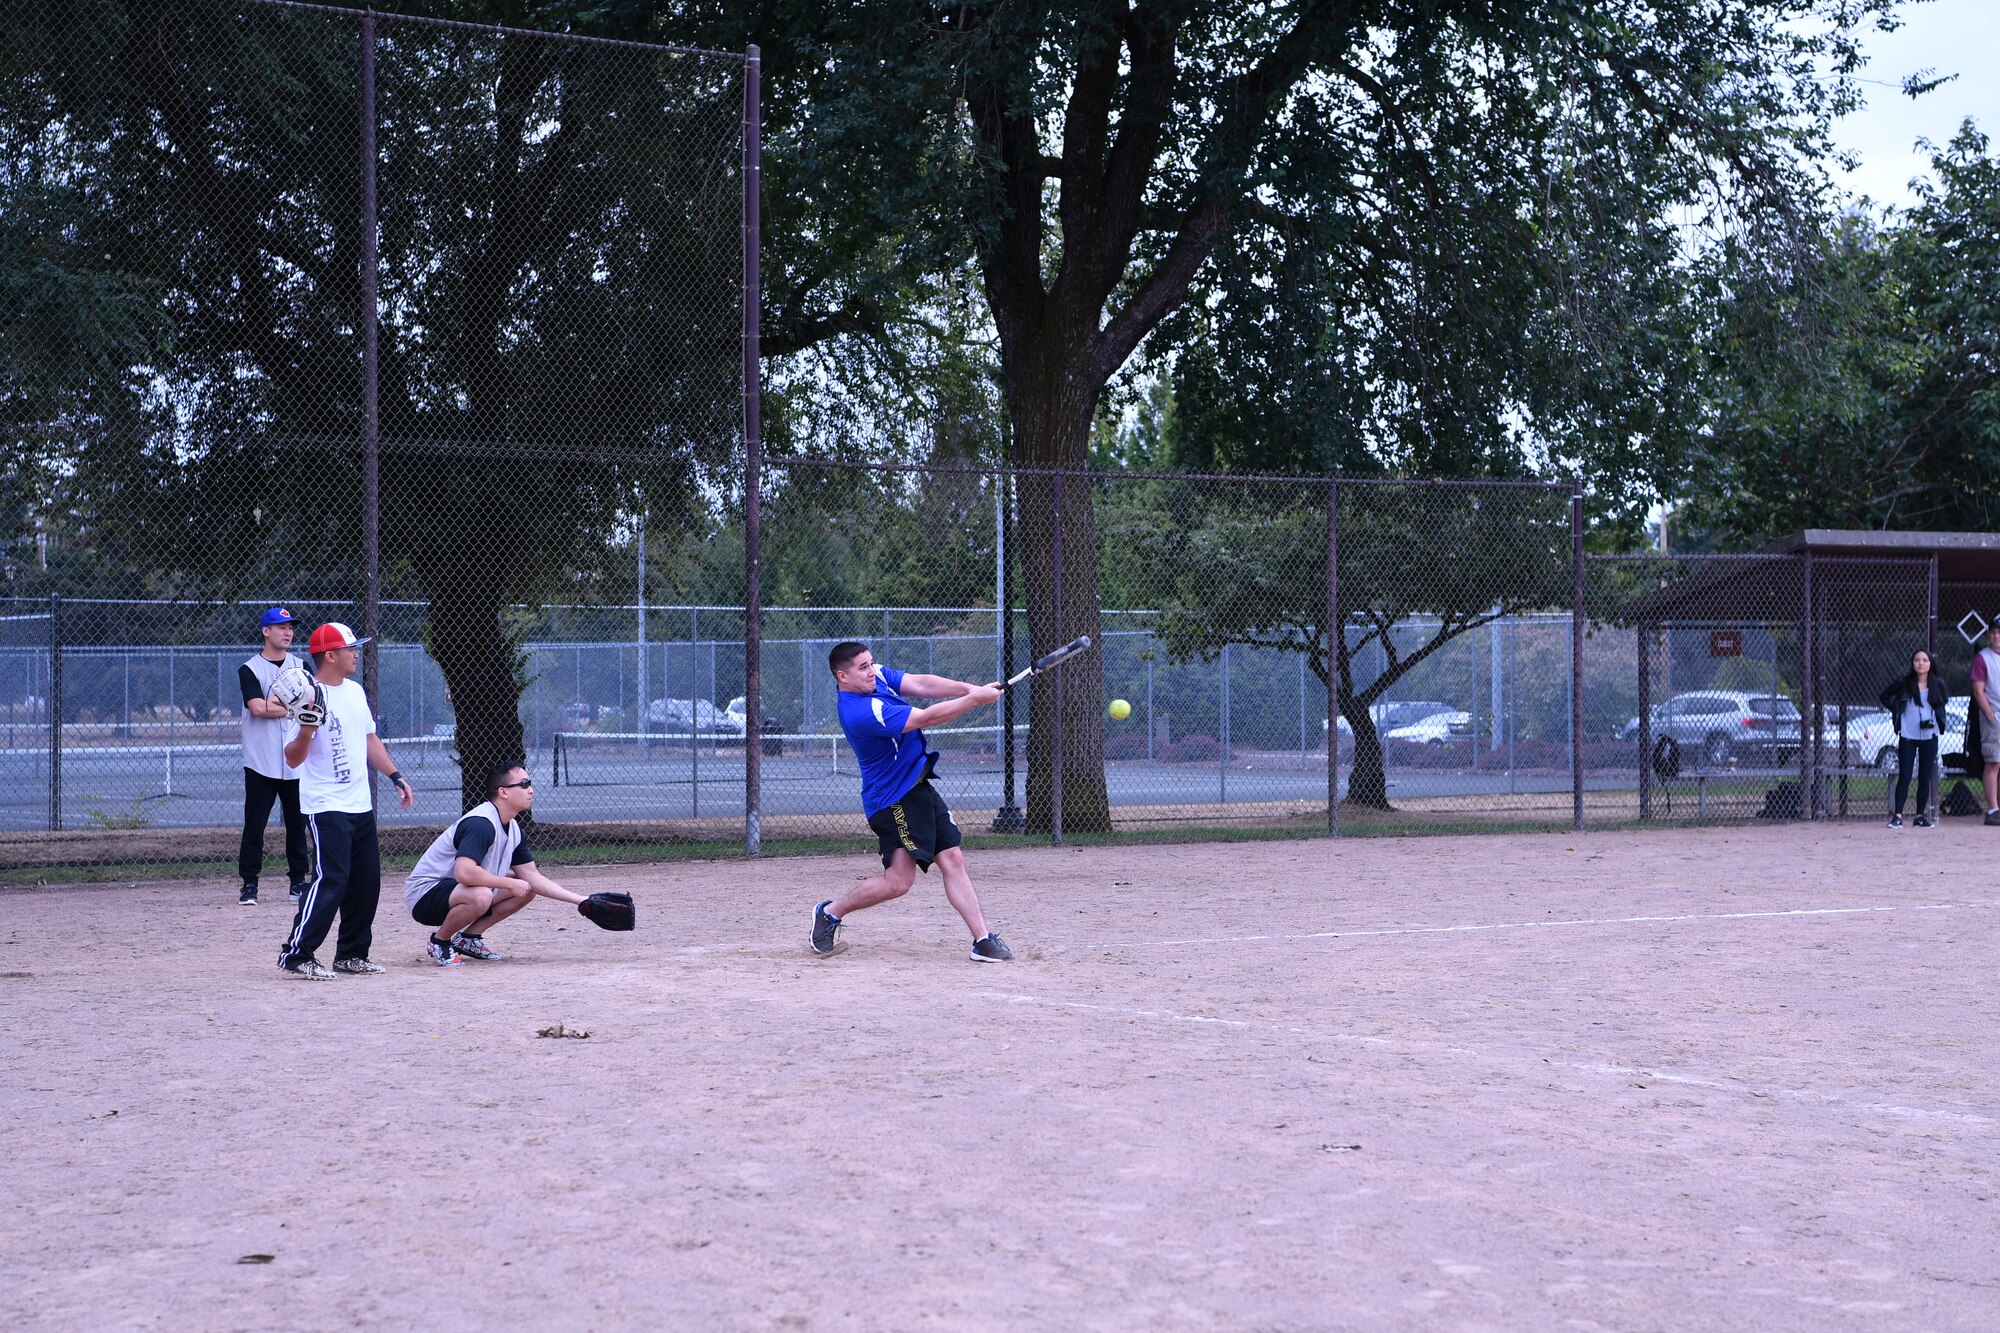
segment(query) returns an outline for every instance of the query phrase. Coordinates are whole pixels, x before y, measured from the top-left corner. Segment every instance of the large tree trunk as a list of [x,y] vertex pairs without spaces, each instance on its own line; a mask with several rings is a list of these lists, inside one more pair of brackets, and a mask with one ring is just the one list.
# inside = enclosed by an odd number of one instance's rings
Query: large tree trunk
[[1348,723],[1354,736],[1354,751],[1344,803],[1380,810],[1391,810],[1386,787],[1386,775],[1382,743],[1370,711],[1369,701],[1343,695],[1341,702],[1342,715]]
[[[1102,638],[1094,497],[1089,479],[1084,475],[1090,424],[1100,386],[1075,386],[1065,374],[1048,378],[1009,375],[1017,460],[1026,467],[1076,469],[1076,475],[1023,474],[1018,480],[1018,553],[1024,577],[1031,649],[1037,657],[1083,634],[1099,647],[1062,666],[1060,717],[1056,708],[1058,690],[1053,678],[1043,678],[1030,692],[1026,821],[1030,833],[1047,833],[1053,828],[1057,742],[1061,743],[1063,828],[1068,831],[1107,831],[1111,828],[1104,765]],[[1060,517],[1060,564],[1057,558],[1058,513]]]
[[489,766],[502,761],[524,762],[526,749],[519,711],[519,687],[514,667],[514,646],[507,642],[501,627],[502,592],[491,579],[454,576],[447,568],[426,579],[430,600],[428,627],[430,651],[443,672],[456,718],[456,749],[460,765],[463,807],[468,809],[488,798],[482,782]]

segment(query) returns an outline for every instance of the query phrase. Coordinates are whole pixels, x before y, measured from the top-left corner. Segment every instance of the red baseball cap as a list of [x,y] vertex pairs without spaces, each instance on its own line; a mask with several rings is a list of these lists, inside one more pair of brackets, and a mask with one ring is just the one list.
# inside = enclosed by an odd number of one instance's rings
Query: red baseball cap
[[337,622],[328,622],[315,629],[310,636],[307,651],[316,654],[347,647],[357,647],[370,641],[366,638],[358,638],[347,624]]

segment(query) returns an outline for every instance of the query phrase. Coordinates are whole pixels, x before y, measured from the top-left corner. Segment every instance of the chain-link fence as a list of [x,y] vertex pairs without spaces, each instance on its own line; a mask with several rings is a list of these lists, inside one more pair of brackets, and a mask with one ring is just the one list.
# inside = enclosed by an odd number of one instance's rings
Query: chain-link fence
[[1082,633],[1096,648],[985,709],[931,730],[942,789],[968,831],[1061,838],[1243,830],[1304,834],[1879,813],[1885,748],[1876,692],[1937,625],[1935,565],[1790,556],[1584,560],[1581,505],[1566,485],[1169,476],[761,459],[757,436],[756,58],[247,0],[75,1],[6,9],[0,100],[10,358],[0,366],[0,875],[70,865],[222,867],[235,855],[246,788],[242,730],[262,611],[285,605],[304,629],[342,620],[372,639],[363,673],[389,754],[416,783],[412,810],[379,801],[391,851],[407,853],[480,796],[489,763],[523,756],[538,779],[536,845],[570,852],[853,839],[860,830],[859,778],[839,726],[828,650],[853,638],[890,666],[967,683],[999,679]]
[[[417,841],[481,795],[484,768],[609,720],[683,755],[713,738],[687,701],[740,694],[743,618],[742,567],[687,559],[741,511],[745,424],[755,419],[756,58],[257,0],[70,1],[8,8],[0,68],[0,232],[21,283],[6,292],[10,355],[0,377],[5,505],[0,508],[0,685],[8,737],[1,820],[42,833],[15,861],[206,859],[243,815],[240,667],[260,648],[259,612],[280,604],[298,615],[298,641],[273,647],[303,661],[308,629],[337,619],[370,638],[362,670],[389,753],[419,789],[413,811],[381,810]],[[728,603],[685,629],[645,607],[648,548],[672,566],[649,585],[680,604]]]
[[[1897,723],[1877,702],[1884,686],[1907,673],[1914,649],[1936,650],[1932,565],[1928,560],[1789,555],[1611,557],[1589,561],[1590,625],[1585,670],[1586,724],[1607,740],[1629,780],[1593,799],[1593,812],[1608,820],[1792,819],[1883,815],[1897,760]],[[1940,742],[1947,755],[1963,747],[1964,713],[1953,711]]]

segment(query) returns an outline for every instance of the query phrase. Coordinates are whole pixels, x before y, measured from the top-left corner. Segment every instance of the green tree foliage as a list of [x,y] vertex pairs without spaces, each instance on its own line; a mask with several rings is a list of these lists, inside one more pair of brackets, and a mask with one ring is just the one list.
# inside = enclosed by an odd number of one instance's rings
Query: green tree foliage
[[1885,225],[1860,212],[1841,217],[1792,264],[1775,265],[1764,255],[1733,248],[1717,267],[1729,299],[1711,347],[1719,399],[1713,436],[1687,507],[1726,544],[1753,547],[1774,533],[1814,526],[1989,531],[2000,518],[2000,391],[1995,368],[2000,341],[2000,166],[1985,136],[1969,123],[1933,159],[1934,180],[1920,181],[1915,207]]
[[[1173,482],[1127,483],[1099,505],[1108,556],[1106,580],[1157,611],[1154,626],[1170,659],[1212,661],[1228,643],[1302,654],[1323,688],[1332,682],[1356,743],[1347,800],[1389,808],[1381,744],[1369,710],[1406,675],[1460,636],[1507,614],[1568,606],[1573,598],[1567,495],[1532,488],[1480,489],[1355,484],[1312,484],[1269,482],[1226,485]],[[1337,504],[1337,608],[1328,605],[1329,506]],[[1337,639],[1326,627],[1341,624]]]
[[[381,533],[387,583],[429,600],[426,640],[453,692],[468,801],[488,761],[521,752],[521,666],[504,608],[574,592],[627,555],[632,514],[647,512],[658,528],[705,522],[730,485],[738,418],[740,261],[730,244],[741,197],[733,150],[741,104],[740,67],[653,54],[384,23],[379,43]],[[89,269],[72,284],[28,282],[45,300],[37,380],[83,399],[39,398],[41,444],[98,552],[118,567],[159,571],[178,591],[281,590],[285,597],[353,597],[360,591],[360,267],[359,24],[319,13],[193,1],[144,4],[78,0],[9,12],[27,59],[8,66],[10,131],[35,109],[41,131],[15,140],[48,159],[34,235],[54,221]],[[617,28],[644,20],[646,6],[544,6],[476,15]],[[91,319],[142,292],[146,317]]]
[[[844,179],[824,174],[821,207],[871,259],[888,249],[912,266],[954,261],[968,242],[995,333],[1014,456],[1030,465],[1081,469],[1107,386],[1150,338],[1164,364],[1185,355],[1188,461],[1400,471],[1592,474],[1609,513],[1642,514],[1641,492],[1673,469],[1656,458],[1653,436],[1681,440],[1687,317],[1673,263],[1673,224],[1725,215],[1782,237],[1812,180],[1806,161],[1824,148],[1824,120],[1851,100],[1852,28],[1888,0],[1676,0],[1299,3],[1258,8],[1183,0],[950,5],[854,0],[811,7],[798,95],[827,110],[827,151],[875,146]],[[1087,492],[1062,493],[1032,481],[1020,496],[1031,635],[1039,646],[1097,631],[1096,516]],[[1083,826],[1105,821],[1098,681],[1080,678],[1062,719],[1038,715],[1030,741],[1030,826],[1046,822],[1055,737],[1067,747],[1065,814]],[[1061,547],[1062,615],[1053,608]]]

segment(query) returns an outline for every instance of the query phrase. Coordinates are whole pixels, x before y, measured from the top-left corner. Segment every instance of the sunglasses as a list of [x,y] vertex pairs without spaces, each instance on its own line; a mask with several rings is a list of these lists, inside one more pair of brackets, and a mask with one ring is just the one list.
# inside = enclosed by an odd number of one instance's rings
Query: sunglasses
[[525,778],[517,782],[498,784],[499,790],[518,788],[531,788],[533,785],[533,778]]

